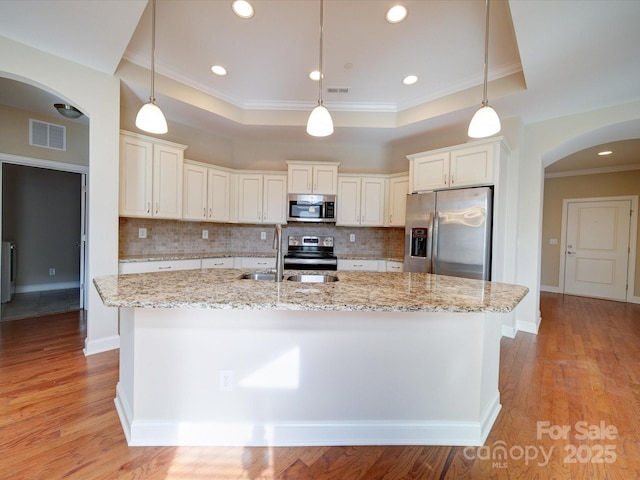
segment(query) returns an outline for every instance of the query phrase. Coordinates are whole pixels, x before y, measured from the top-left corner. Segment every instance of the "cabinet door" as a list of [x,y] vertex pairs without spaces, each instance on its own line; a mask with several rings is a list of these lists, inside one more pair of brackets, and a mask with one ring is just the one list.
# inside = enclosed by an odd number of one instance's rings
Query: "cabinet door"
[[405,225],[407,193],[409,193],[409,181],[408,176],[400,177],[389,179],[389,211],[388,226],[403,226]]
[[205,220],[207,215],[207,178],[208,168],[199,166],[187,164],[184,167],[183,205],[183,219],[192,220]]
[[361,182],[360,222],[361,226],[380,226],[384,225],[385,191],[385,179],[381,177],[362,177]]
[[288,169],[288,192],[298,194],[312,193],[313,189],[313,165],[289,164]]
[[178,219],[182,218],[182,186],[183,164],[183,150],[165,145],[155,144],[154,149],[153,174],[153,216],[159,218]]
[[287,182],[287,177],[284,175],[264,175],[263,188],[262,223],[282,224],[286,223]]
[[226,171],[209,168],[208,173],[207,220],[217,222],[228,222],[230,219],[230,173]]
[[120,162],[119,211],[121,216],[136,217],[152,217],[152,199],[153,143],[124,135],[120,139]]
[[337,166],[333,166],[315,165],[313,168],[313,193],[335,195],[337,192]]
[[457,187],[489,184],[493,183],[494,145],[490,144],[458,149],[451,152],[450,183],[450,187]]
[[339,177],[338,182],[337,213],[336,223],[339,225],[359,225],[360,221],[360,187],[361,183],[359,177]]
[[263,175],[257,174],[238,174],[238,221],[246,223],[262,223],[263,184]]
[[443,153],[435,154],[413,159],[412,168],[413,173],[412,180],[412,192],[425,191],[449,187],[449,174],[450,156],[448,151]]

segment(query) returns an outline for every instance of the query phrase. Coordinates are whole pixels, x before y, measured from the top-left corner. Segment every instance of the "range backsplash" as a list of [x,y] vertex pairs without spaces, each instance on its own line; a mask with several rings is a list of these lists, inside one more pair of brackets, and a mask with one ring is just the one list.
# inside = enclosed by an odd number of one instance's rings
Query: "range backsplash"
[[[119,232],[119,256],[155,254],[194,253],[232,253],[245,252],[249,256],[253,253],[273,253],[274,225],[225,224],[130,218],[121,217]],[[288,225],[283,228],[283,238],[292,235],[332,235],[335,240],[335,254],[340,255],[373,255],[383,257],[402,258],[404,254],[404,229],[400,227],[337,227],[333,225]],[[139,228],[147,228],[147,238],[139,239]],[[208,239],[202,239],[202,230],[208,230]],[[355,242],[349,242],[349,234],[355,234]],[[266,239],[261,239],[261,232],[265,232]]]

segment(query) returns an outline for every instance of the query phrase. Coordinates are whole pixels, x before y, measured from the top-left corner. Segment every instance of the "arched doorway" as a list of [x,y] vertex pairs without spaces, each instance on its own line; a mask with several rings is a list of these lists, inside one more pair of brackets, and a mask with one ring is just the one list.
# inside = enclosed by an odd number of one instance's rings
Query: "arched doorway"
[[[541,245],[541,290],[634,302],[640,302],[639,257],[637,237],[639,232],[637,205],[640,194],[640,154],[639,121],[630,121],[604,127],[581,135],[565,142],[544,158],[545,169]],[[614,156],[598,163],[594,158],[601,149],[619,151],[618,160]],[[570,237],[581,231],[585,234],[584,248],[578,250],[580,259],[576,259],[576,244]]]
[[90,246],[87,253],[87,266],[89,291],[87,297],[87,335],[83,352],[88,355],[119,347],[118,322],[117,310],[104,306],[91,281],[96,276],[116,274],[118,267],[118,172],[120,113],[120,80],[115,76],[94,70],[4,38],[0,38],[0,49],[3,59],[0,76],[26,83],[57,95],[68,100],[91,118],[89,133],[89,162],[87,212],[88,226],[87,237]]

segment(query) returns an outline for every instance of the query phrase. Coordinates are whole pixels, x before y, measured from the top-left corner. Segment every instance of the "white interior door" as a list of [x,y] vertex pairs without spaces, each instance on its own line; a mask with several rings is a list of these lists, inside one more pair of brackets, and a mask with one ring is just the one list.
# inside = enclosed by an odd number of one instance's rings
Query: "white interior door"
[[614,200],[610,201],[578,201],[569,203],[567,212],[564,293],[626,301],[627,277],[629,259],[629,241],[631,206],[631,200]]

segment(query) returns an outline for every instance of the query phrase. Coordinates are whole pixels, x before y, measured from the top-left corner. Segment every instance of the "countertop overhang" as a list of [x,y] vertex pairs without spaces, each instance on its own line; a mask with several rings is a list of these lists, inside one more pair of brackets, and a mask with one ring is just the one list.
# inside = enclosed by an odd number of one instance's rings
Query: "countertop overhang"
[[[353,272],[345,271],[331,272],[339,276],[339,281],[328,283],[301,283],[284,280],[280,282],[239,279],[248,270],[232,269],[204,269],[95,277],[94,283],[105,305],[111,307],[142,308],[193,308],[259,310],[381,311],[402,312],[483,312],[506,313],[512,311],[529,290],[523,286],[422,273],[370,272]],[[286,270],[285,277],[301,272]]]

